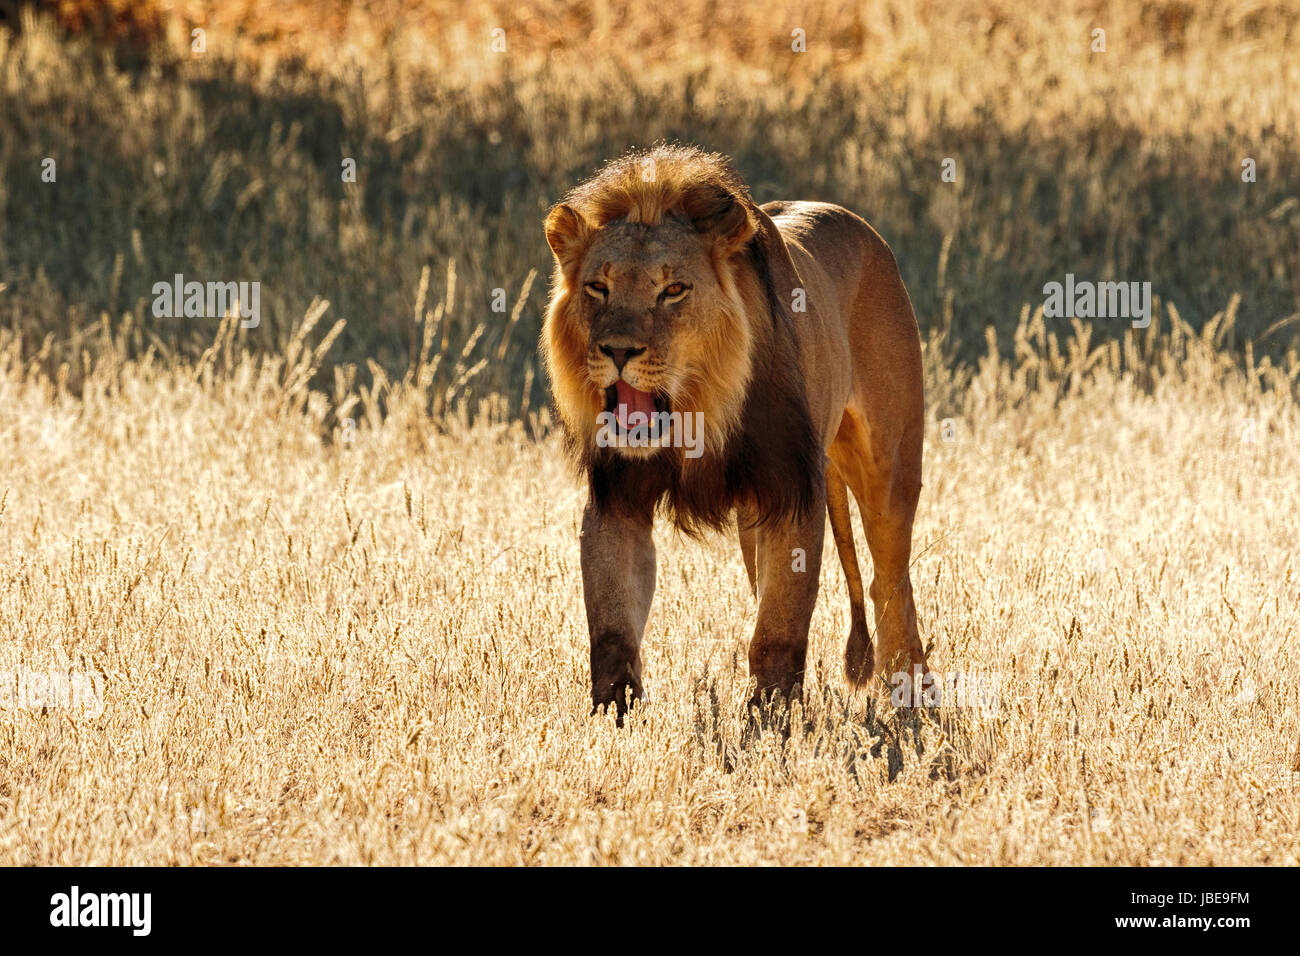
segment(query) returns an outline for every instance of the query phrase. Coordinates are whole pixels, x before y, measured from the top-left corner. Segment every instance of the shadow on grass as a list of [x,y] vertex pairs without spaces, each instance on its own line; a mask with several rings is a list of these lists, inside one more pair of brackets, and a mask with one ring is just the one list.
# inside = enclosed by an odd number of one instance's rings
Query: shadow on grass
[[[9,241],[0,246],[0,325],[24,332],[33,350],[53,332],[52,368],[86,344],[81,333],[101,315],[134,317],[129,347],[196,356],[212,339],[218,321],[157,319],[151,315],[152,285],[180,273],[195,279],[261,281],[263,326],[243,337],[252,349],[278,350],[314,296],[324,297],[349,325],[327,360],[404,371],[417,344],[412,317],[421,268],[440,278],[455,259],[457,306],[442,329],[449,349],[458,350],[484,325],[474,358],[489,356],[510,313],[492,308],[517,292],[530,268],[549,275],[551,261],[538,224],[547,206],[611,155],[662,138],[690,141],[731,154],[760,202],[782,197],[838,201],[870,220],[895,249],[923,329],[944,327],[954,362],[973,362],[992,326],[1006,349],[1022,305],[1042,303],[1042,286],[1070,274],[1094,280],[1147,281],[1196,328],[1241,292],[1237,335],[1256,339],[1300,303],[1299,145],[1276,140],[1258,144],[1259,182],[1239,181],[1240,137],[1229,120],[1214,138],[1166,138],[1154,144],[1143,131],[1107,118],[1065,128],[1003,127],[991,105],[973,123],[952,124],[937,116],[924,140],[899,143],[885,121],[909,109],[908,93],[825,80],[821,93],[797,107],[731,90],[724,106],[697,93],[719,78],[691,73],[667,85],[626,78],[618,96],[561,87],[533,74],[505,74],[488,96],[442,86],[433,75],[405,85],[379,77],[325,77],[288,62],[270,80],[254,82],[229,63],[136,70],[123,83],[89,52],[73,50],[66,70],[37,76],[21,91],[0,87],[0,173],[8,187],[0,212]],[[476,387],[519,398],[544,306],[545,282],[535,282],[504,362],[492,361]],[[1257,351],[1280,353],[1295,343],[1294,327],[1270,336]],[[956,159],[957,183],[939,178],[944,158]],[[343,159],[356,160],[357,183],[343,182]],[[57,162],[57,182],[40,181],[46,158]],[[532,405],[544,400],[544,377],[534,375]]]
[[889,783],[897,779],[909,762],[920,765],[930,779],[953,781],[986,773],[991,731],[987,719],[963,708],[894,707],[888,700],[888,688],[882,684],[883,694],[872,691],[851,692],[836,684],[819,680],[820,692],[802,695],[792,707],[778,697],[759,708],[749,708],[735,721],[728,718],[729,708],[722,703],[719,686],[713,677],[700,678],[693,697],[695,738],[702,752],[717,760],[725,773],[739,772],[748,756],[774,746],[789,761],[804,755],[817,759],[831,758],[859,779],[873,778],[883,773]]

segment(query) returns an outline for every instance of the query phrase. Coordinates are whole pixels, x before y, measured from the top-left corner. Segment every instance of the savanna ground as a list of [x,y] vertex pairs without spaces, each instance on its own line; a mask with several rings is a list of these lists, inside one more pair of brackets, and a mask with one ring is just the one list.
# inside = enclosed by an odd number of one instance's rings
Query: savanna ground
[[[1300,10],[1292,4],[1070,3],[1048,15],[997,2],[813,4],[748,12],[714,4],[408,3],[136,4],[132,17],[76,18],[112,5],[68,2],[0,38],[0,673],[93,672],[104,682],[103,713],[0,707],[0,861],[11,863],[957,863],[1294,864],[1300,861],[1296,634],[1300,619],[1294,516],[1300,508],[1300,369],[1294,320],[1300,294],[1300,68],[1293,55]],[[762,201],[780,196],[841,201],[869,217],[896,249],[925,337],[929,422],[914,571],[921,628],[934,667],[996,679],[994,705],[900,715],[880,692],[847,696],[838,669],[848,628],[848,599],[829,541],[810,649],[806,701],[789,734],[746,734],[746,645],[755,614],[734,540],[659,534],[659,587],[644,648],[650,701],[620,730],[590,709],[576,530],[583,492],[560,458],[534,348],[549,266],[539,221],[547,204],[606,157],[664,136],[730,152]],[[1042,317],[1042,285],[1065,276],[1150,281],[1159,300],[1150,329]],[[262,324],[153,318],[151,286],[174,275],[262,282]],[[186,45],[193,25],[208,31],[202,56]],[[342,158],[357,159],[358,182],[340,182]],[[1089,52],[1092,28],[1106,28],[1106,53]],[[807,31],[807,53],[790,52],[792,29]],[[940,162],[952,156],[959,181],[941,182]],[[57,182],[41,182],[44,158],[56,158]]]

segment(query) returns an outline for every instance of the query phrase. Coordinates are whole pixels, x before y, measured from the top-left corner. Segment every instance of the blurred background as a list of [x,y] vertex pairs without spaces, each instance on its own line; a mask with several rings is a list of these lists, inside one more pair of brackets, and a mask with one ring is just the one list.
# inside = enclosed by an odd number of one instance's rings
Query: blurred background
[[[774,3],[462,0],[0,0],[0,327],[23,335],[23,351],[73,387],[98,348],[194,358],[212,343],[220,320],[154,318],[151,286],[171,279],[261,281],[262,325],[237,332],[240,347],[278,354],[315,300],[329,300],[327,321],[348,320],[315,376],[325,382],[342,368],[350,381],[402,376],[426,349],[447,357],[433,375],[462,378],[462,395],[499,394],[513,412],[546,399],[534,349],[551,267],[539,224],[549,204],[608,158],[659,139],[687,141],[731,155],[761,202],[780,197],[837,201],[866,216],[895,248],[927,342],[927,362],[960,369],[994,346],[1007,354],[1023,312],[1041,306],[1045,282],[1079,278],[1151,282],[1158,304],[1152,337],[1171,308],[1196,330],[1231,305],[1233,322],[1215,324],[1224,348],[1282,355],[1295,349],[1300,292],[1300,59],[1295,54],[1300,5],[1287,2],[1066,2],[1047,12],[999,0]],[[56,183],[41,180],[47,158],[55,160]],[[940,178],[946,158],[954,159],[955,183]],[[1255,182],[1242,182],[1244,160],[1253,160]],[[345,160],[355,160],[355,182],[343,181]]]

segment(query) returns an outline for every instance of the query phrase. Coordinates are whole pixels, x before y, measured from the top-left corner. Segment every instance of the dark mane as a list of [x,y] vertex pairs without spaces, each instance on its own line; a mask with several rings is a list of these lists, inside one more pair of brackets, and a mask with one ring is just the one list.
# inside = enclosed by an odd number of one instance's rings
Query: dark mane
[[[569,446],[589,480],[591,493],[598,505],[649,516],[657,509],[688,535],[725,527],[737,508],[759,525],[804,517],[821,497],[825,466],[824,453],[816,440],[806,396],[799,357],[799,343],[785,297],[775,287],[771,261],[778,250],[790,269],[789,259],[769,217],[754,204],[740,176],[722,157],[686,147],[659,147],[647,154],[633,154],[611,163],[592,180],[575,189],[568,198],[603,223],[624,214],[649,217],[656,208],[662,216],[667,201],[705,179],[728,190],[746,206],[759,228],[738,258],[751,273],[764,308],[749,318],[753,335],[754,366],[738,429],[730,436],[723,450],[688,463],[680,449],[665,449],[650,458],[629,458],[570,436]],[[649,204],[644,199],[645,185],[632,179],[644,155],[654,156],[658,185]]]

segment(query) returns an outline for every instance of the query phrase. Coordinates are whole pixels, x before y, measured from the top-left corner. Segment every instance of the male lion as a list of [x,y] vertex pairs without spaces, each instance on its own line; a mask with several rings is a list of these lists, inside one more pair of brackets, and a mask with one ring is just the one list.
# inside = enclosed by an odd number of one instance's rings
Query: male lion
[[[905,668],[925,667],[909,574],[912,524],[921,486],[923,387],[918,327],[891,249],[865,221],[843,207],[817,202],[754,203],[741,177],[722,156],[680,146],[660,146],[613,161],[549,211],[544,230],[557,265],[541,343],[566,441],[590,487],[582,523],[581,560],[590,642],[593,710],[614,702],[620,723],[632,697],[643,697],[640,647],[655,585],[654,513],[660,509],[687,533],[724,526],[736,513],[745,565],[759,604],[749,658],[756,704],[775,692],[788,698],[803,678],[810,620],[817,597],[826,512],[848,583],[852,624],[845,657],[846,677],[855,686]],[[879,638],[874,659],[848,505],[850,488],[858,502],[875,571],[870,590]],[[691,451],[691,421],[702,426]]]

